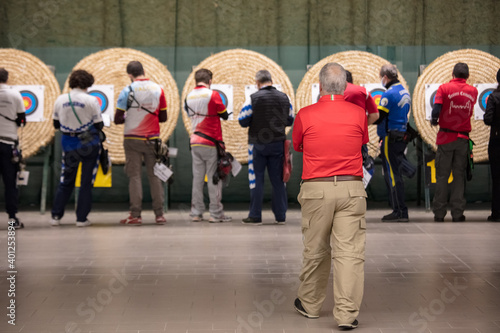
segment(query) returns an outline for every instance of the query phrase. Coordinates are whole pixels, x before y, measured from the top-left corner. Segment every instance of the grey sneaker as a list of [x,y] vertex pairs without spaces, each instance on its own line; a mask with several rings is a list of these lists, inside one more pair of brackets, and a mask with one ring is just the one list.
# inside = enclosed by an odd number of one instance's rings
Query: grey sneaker
[[9,218],[8,222],[8,226],[13,226],[15,230],[24,228],[24,224],[16,217],[12,218]]
[[349,330],[357,328],[358,324],[358,321],[355,319],[352,323],[348,324],[339,324],[338,327],[344,330]]
[[203,217],[200,215],[196,216],[191,216],[191,221],[194,222],[199,222],[203,221]]
[[224,215],[220,217],[210,217],[209,222],[211,223],[228,222],[232,221],[232,217]]
[[77,221],[76,224],[77,227],[86,227],[91,225],[91,222],[88,220],[87,220],[84,222]]
[[294,307],[296,311],[305,317],[311,319],[316,319],[320,317],[316,315],[312,315],[308,313],[307,312],[303,307],[301,302],[299,298],[296,298],[294,302]]

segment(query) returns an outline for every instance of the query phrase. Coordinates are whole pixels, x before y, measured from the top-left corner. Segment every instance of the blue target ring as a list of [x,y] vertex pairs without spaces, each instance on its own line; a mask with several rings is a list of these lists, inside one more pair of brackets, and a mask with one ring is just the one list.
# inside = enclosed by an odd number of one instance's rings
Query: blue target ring
[[103,113],[107,110],[109,102],[108,103],[108,99],[104,93],[98,90],[92,90],[94,91],[90,91],[88,94],[97,98],[100,106],[101,113]]
[[22,97],[25,109],[26,116],[28,116],[34,113],[38,108],[38,100],[36,96],[33,92],[25,90],[21,91],[20,92],[20,93]]
[[227,108],[228,104],[228,102],[229,102],[227,97],[225,93],[219,90],[215,89],[212,90],[216,92],[220,95],[222,101],[226,108]]
[[369,93],[374,100],[377,106],[379,105],[380,101],[380,100],[382,96],[385,91],[385,90],[378,88],[372,89]]
[[490,95],[494,90],[493,88],[488,88],[490,89],[484,89],[486,90],[482,91],[479,97],[479,105],[482,111],[486,111],[487,102],[488,98]]
[[432,109],[433,108],[434,108],[435,101],[435,97],[437,93],[437,90],[435,91],[431,94],[430,101],[429,101]]

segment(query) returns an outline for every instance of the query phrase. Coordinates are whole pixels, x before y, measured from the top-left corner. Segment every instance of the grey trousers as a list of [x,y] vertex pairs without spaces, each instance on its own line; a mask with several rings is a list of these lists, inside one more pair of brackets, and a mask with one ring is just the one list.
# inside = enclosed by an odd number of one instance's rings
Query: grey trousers
[[147,172],[152,200],[152,207],[156,216],[163,216],[164,191],[162,181],[154,175],[154,166],[156,161],[151,142],[143,140],[129,139],[124,139],[124,147],[126,160],[125,165],[125,171],[129,179],[129,188],[130,210],[132,217],[137,217],[141,216],[143,191],[142,190],[142,161],[144,160]]
[[203,195],[204,184],[205,175],[207,175],[207,184],[210,204],[209,207],[210,217],[219,218],[223,216],[223,206],[221,202],[222,196],[222,181],[219,181],[218,184],[213,184],[212,177],[217,167],[217,151],[215,147],[199,146],[191,146],[193,180],[192,187],[191,216],[201,216],[205,210],[205,205]]
[[[466,205],[466,201],[464,196],[465,184],[465,176],[467,165],[468,139],[458,138],[457,140],[443,145],[438,145],[436,156],[436,185],[435,194],[433,200],[433,208],[434,216],[438,218],[444,218],[447,212],[448,192],[448,188],[450,189],[450,207],[452,218],[458,218],[463,215]],[[452,183],[448,186],[448,180],[452,171],[453,179]]]

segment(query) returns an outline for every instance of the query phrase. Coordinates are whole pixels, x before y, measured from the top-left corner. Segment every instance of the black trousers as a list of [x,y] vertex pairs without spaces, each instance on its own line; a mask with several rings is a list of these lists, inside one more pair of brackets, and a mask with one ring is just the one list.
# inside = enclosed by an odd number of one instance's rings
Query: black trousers
[[[447,144],[438,145],[436,156],[436,184],[433,202],[433,208],[434,216],[438,218],[443,218],[447,215],[448,195],[449,191],[449,204],[452,218],[458,218],[462,216],[466,206],[466,200],[464,196],[465,186],[465,179],[468,160],[468,150],[469,144],[468,139],[460,138]],[[451,173],[453,173],[453,180],[451,184],[447,184]]]
[[488,149],[488,154],[490,163],[492,182],[492,195],[491,214],[492,218],[496,219],[500,218],[500,137],[496,138],[490,138]]
[[394,213],[401,217],[408,217],[408,209],[405,203],[404,183],[402,178],[401,167],[401,161],[405,158],[404,154],[407,144],[403,141],[395,141],[386,136],[383,140],[381,150],[382,148],[382,155],[381,153],[384,175],[389,196],[389,200]]
[[0,173],[1,173],[5,189],[5,202],[6,210],[10,218],[14,218],[17,212],[18,198],[18,191],[16,183],[17,175],[17,164],[12,163],[12,144],[6,144],[0,142]]

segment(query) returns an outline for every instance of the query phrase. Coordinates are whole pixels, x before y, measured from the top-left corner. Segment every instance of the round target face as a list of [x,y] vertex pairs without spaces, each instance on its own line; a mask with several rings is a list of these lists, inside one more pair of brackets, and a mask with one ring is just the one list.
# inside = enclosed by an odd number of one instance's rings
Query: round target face
[[20,92],[20,93],[22,97],[25,109],[26,116],[28,116],[34,113],[38,108],[38,100],[36,96],[33,92],[25,90],[24,90]]
[[478,100],[479,101],[479,105],[482,111],[486,111],[486,109],[488,98],[490,95],[494,90],[493,88],[488,88],[481,92],[481,93]]
[[103,113],[107,110],[108,106],[108,99],[104,93],[98,90],[92,90],[94,91],[90,91],[88,94],[97,98],[100,106],[101,113]]
[[222,101],[226,108],[228,107],[228,102],[229,102],[227,97],[225,93],[219,90],[215,89],[212,90],[216,92],[220,95]]
[[434,108],[435,101],[435,97],[437,93],[437,90],[433,92],[430,98],[429,103],[432,109],[433,108]]
[[376,105],[378,106],[380,102],[380,100],[382,96],[385,91],[385,90],[377,88],[375,89],[374,89],[369,92],[372,97],[374,100]]

